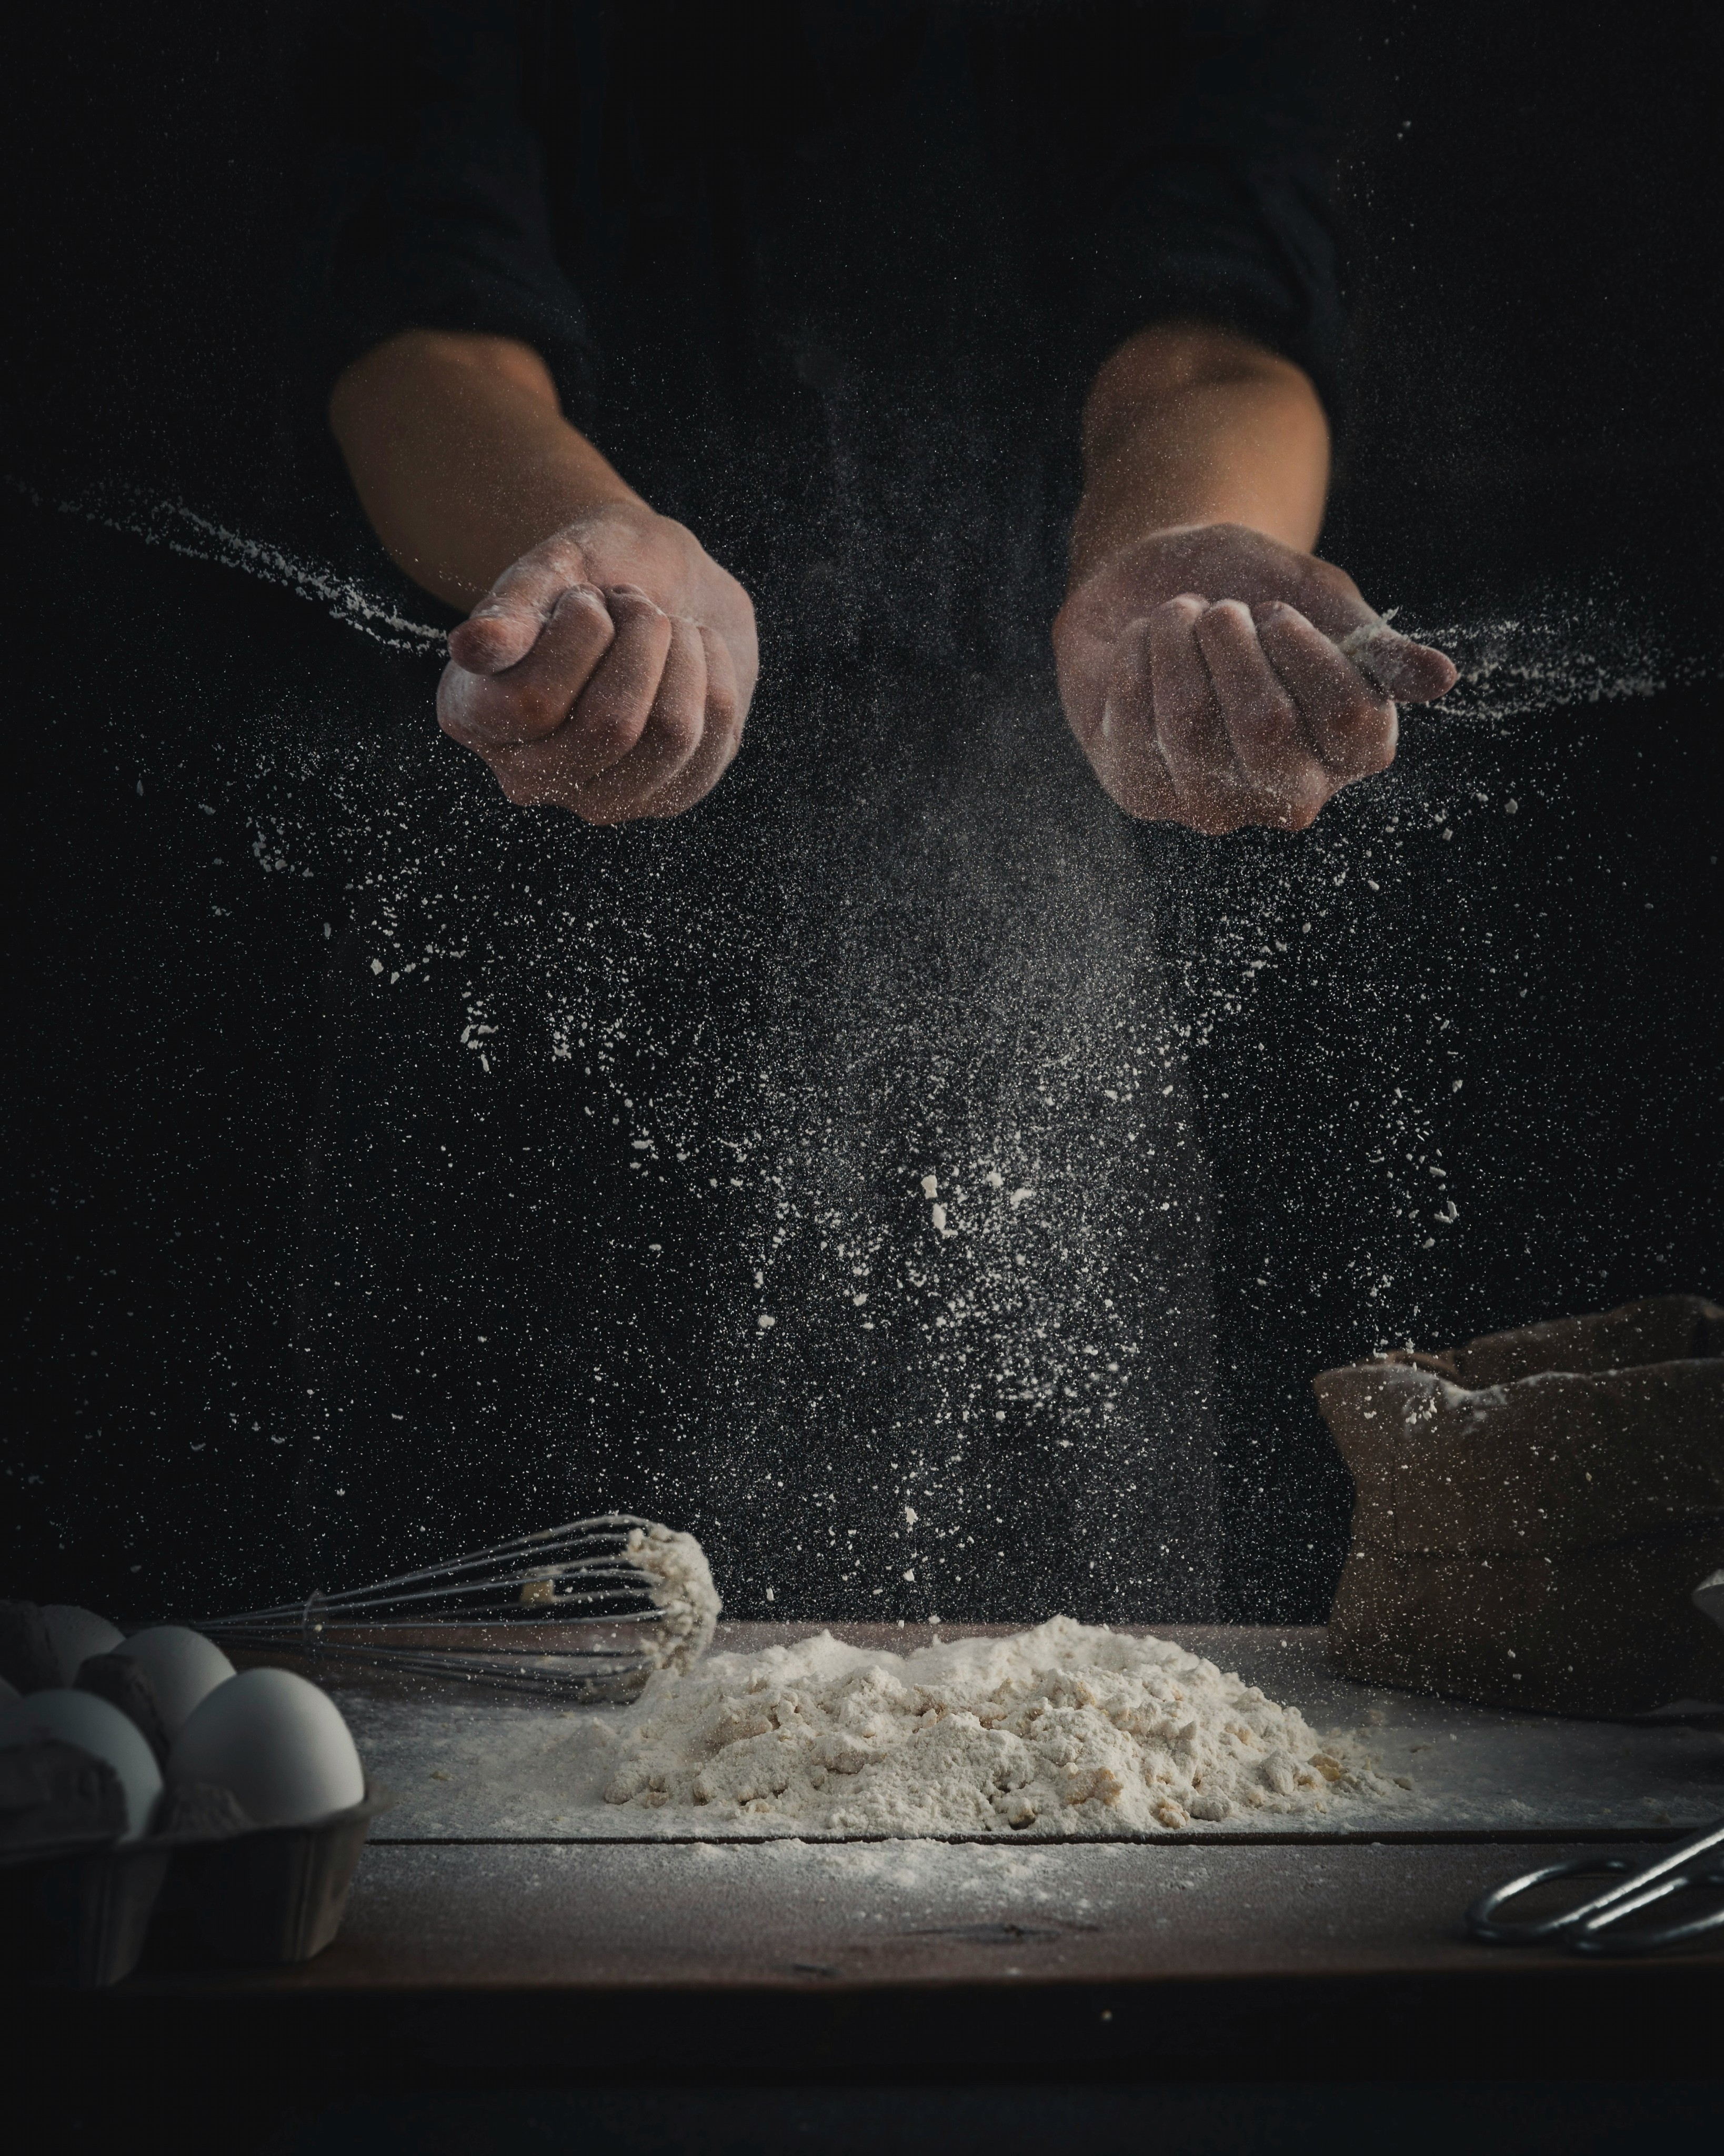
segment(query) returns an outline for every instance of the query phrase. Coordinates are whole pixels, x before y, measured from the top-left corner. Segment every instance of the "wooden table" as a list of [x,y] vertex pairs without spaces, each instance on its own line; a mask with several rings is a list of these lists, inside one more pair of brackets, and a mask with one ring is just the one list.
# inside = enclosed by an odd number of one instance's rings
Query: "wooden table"
[[341,1939],[314,1964],[268,1972],[210,1967],[191,1943],[164,1933],[135,1978],[102,1995],[36,1995],[20,2005],[25,2042],[102,2059],[131,2086],[160,2083],[192,2032],[211,2087],[283,2106],[377,2089],[583,2086],[607,2082],[1321,2080],[1481,2077],[1683,2077],[1716,2073],[1724,2021],[1724,1951],[1638,1962],[1579,1962],[1564,1953],[1491,1951],[1464,1938],[1459,1919],[1469,1900],[1504,1874],[1562,1856],[1650,1845],[1724,1809],[1724,1722],[1609,1726],[1491,1714],[1342,1684],[1323,1669],[1319,1634],[1167,1628],[1327,1723],[1371,1727],[1391,1768],[1406,1750],[1415,1793],[1394,1815],[1248,1835],[1211,1829],[1148,1842],[694,1840],[685,1823],[641,1840],[634,1827],[666,1817],[569,1803],[565,1787],[535,1788],[530,1763],[568,1722],[493,1698],[434,1705],[354,1695],[346,1701],[373,1774],[400,1793],[362,1860]]

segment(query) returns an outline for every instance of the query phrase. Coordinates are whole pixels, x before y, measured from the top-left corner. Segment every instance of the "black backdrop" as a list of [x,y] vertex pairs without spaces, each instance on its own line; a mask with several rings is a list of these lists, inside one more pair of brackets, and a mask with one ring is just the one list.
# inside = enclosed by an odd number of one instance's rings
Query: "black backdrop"
[[[1718,1259],[1716,503],[1721,434],[1709,305],[1718,266],[1720,32],[1705,8],[1536,9],[1360,9],[1345,173],[1354,294],[1351,407],[1326,550],[1427,629],[1459,625],[1463,656],[1504,661],[1461,723],[1414,720],[1391,794],[1342,803],[1306,840],[1151,834],[1193,1010],[1192,1062],[1215,1179],[1229,1614],[1294,1620],[1320,1614],[1345,1539],[1347,1487],[1305,1392],[1311,1371],[1395,1337],[1429,1343],[1651,1290],[1724,1290]],[[15,966],[8,1041],[16,1399],[6,1450],[7,1586],[127,1611],[305,1585],[320,1560],[296,1493],[319,1368],[309,1272],[340,1279],[343,1220],[318,1188],[329,1126],[380,1162],[407,1127],[475,1202],[436,1216],[478,1306],[413,1308],[414,1183],[379,1167],[372,1199],[403,1252],[389,1341],[351,1330],[346,1414],[366,1442],[390,1444],[395,1400],[416,1377],[432,1442],[458,1447],[541,1382],[485,1312],[541,1291],[519,1232],[544,1081],[417,1087],[413,1040],[367,1037],[347,1058],[351,1093],[332,1101],[326,1042],[353,1029],[329,954],[354,927],[355,865],[413,821],[500,829],[502,807],[425,724],[433,668],[360,637],[295,593],[174,549],[193,528],[157,517],[153,546],[128,530],[138,501],[169,497],[232,529],[387,579],[339,497],[291,482],[275,373],[292,193],[283,95],[300,10],[70,8],[34,26],[12,126],[8,431],[9,834]],[[629,1496],[627,1449],[603,1488],[485,1472],[485,1522],[507,1527],[562,1501]],[[1379,1173],[1386,1148],[1419,1176],[1440,1158],[1460,1216],[1429,1236],[1408,1235]],[[598,1185],[557,1235],[599,1250],[622,1193]],[[651,877],[653,837],[592,839],[595,864]],[[530,831],[510,841],[525,892],[543,851],[590,843]],[[613,1252],[597,1268],[614,1311],[641,1288]],[[726,1579],[736,1614],[766,1613],[741,1563]],[[410,811],[377,773],[410,771]]]

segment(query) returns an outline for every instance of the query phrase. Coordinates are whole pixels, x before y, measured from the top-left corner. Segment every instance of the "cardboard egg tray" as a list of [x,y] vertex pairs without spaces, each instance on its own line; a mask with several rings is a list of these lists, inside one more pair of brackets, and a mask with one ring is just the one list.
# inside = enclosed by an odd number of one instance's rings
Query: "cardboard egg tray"
[[[335,1939],[342,1920],[351,1883],[372,1820],[389,1801],[368,1784],[361,1803],[304,1825],[193,1822],[128,1842],[94,1838],[0,1851],[0,1966],[13,1981],[88,1989],[115,1984],[131,1973],[141,1956],[151,1922],[158,1916],[187,1914],[205,1947],[223,1960],[282,1965],[310,1959]],[[99,1779],[110,1771],[87,1754],[81,1756]],[[75,1754],[75,1746],[27,1748]]]

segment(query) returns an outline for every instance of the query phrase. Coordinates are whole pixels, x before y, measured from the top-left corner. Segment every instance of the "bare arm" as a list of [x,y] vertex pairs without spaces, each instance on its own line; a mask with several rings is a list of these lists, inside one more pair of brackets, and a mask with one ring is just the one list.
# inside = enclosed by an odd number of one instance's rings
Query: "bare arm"
[[608,505],[647,506],[564,416],[552,378],[537,352],[501,337],[412,330],[368,352],[342,374],[331,397],[330,419],[363,508],[392,558],[414,581],[454,606],[474,607],[511,562],[582,514]]
[[1085,490],[1071,539],[1073,581],[1123,546],[1157,530],[1198,525],[1237,523],[1305,552],[1314,544],[1321,525],[1329,478],[1330,433],[1326,417],[1308,377],[1290,362],[1236,335],[1201,325],[1165,325],[1139,333],[1112,355],[1098,372],[1082,415]]
[[1384,628],[1344,572],[1309,553],[1321,522],[1329,470],[1329,425],[1309,377],[1290,362],[1245,338],[1202,323],[1168,323],[1134,336],[1100,370],[1084,413],[1085,493],[1072,531],[1070,588],[1054,631],[1063,696],[1072,726],[1107,790],[1132,814],[1220,833],[1254,823],[1303,829],[1339,788],[1391,761],[1398,733],[1394,697],[1424,701],[1451,686],[1455,673],[1447,659]]
[[753,613],[747,595],[680,524],[655,514],[562,414],[553,382],[537,353],[506,338],[413,330],[393,337],[347,368],[332,392],[329,417],[362,505],[393,559],[428,591],[474,612],[453,634],[438,706],[443,727],[490,763],[509,798],[520,803],[555,803],[598,824],[676,814],[710,791],[735,753],[758,667]]

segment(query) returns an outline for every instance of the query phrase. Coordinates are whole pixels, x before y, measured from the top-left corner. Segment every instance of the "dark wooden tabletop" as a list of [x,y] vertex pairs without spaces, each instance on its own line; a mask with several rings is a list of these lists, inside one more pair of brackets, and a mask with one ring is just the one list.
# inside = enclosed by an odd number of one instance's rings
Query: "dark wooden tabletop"
[[1585,1851],[1642,1858],[1673,1830],[1649,1825],[1557,1840],[1547,1825],[1448,1828],[1429,1818],[1388,1836],[1133,1842],[598,1840],[585,1833],[464,1832],[383,1815],[363,1856],[339,1940],[310,1964],[256,1970],[217,1966],[172,1920],[160,1920],[138,1974],[106,1993],[15,1998],[9,2014],[17,2036],[147,2086],[158,2082],[194,2029],[207,2083],[297,2102],[377,2089],[672,2081],[1342,2078],[1588,2076],[1606,2058],[1617,2079],[1709,2073],[1724,2019],[1724,1949],[1621,1961],[1485,1948],[1465,1938],[1461,1913],[1476,1894],[1508,1874]]

